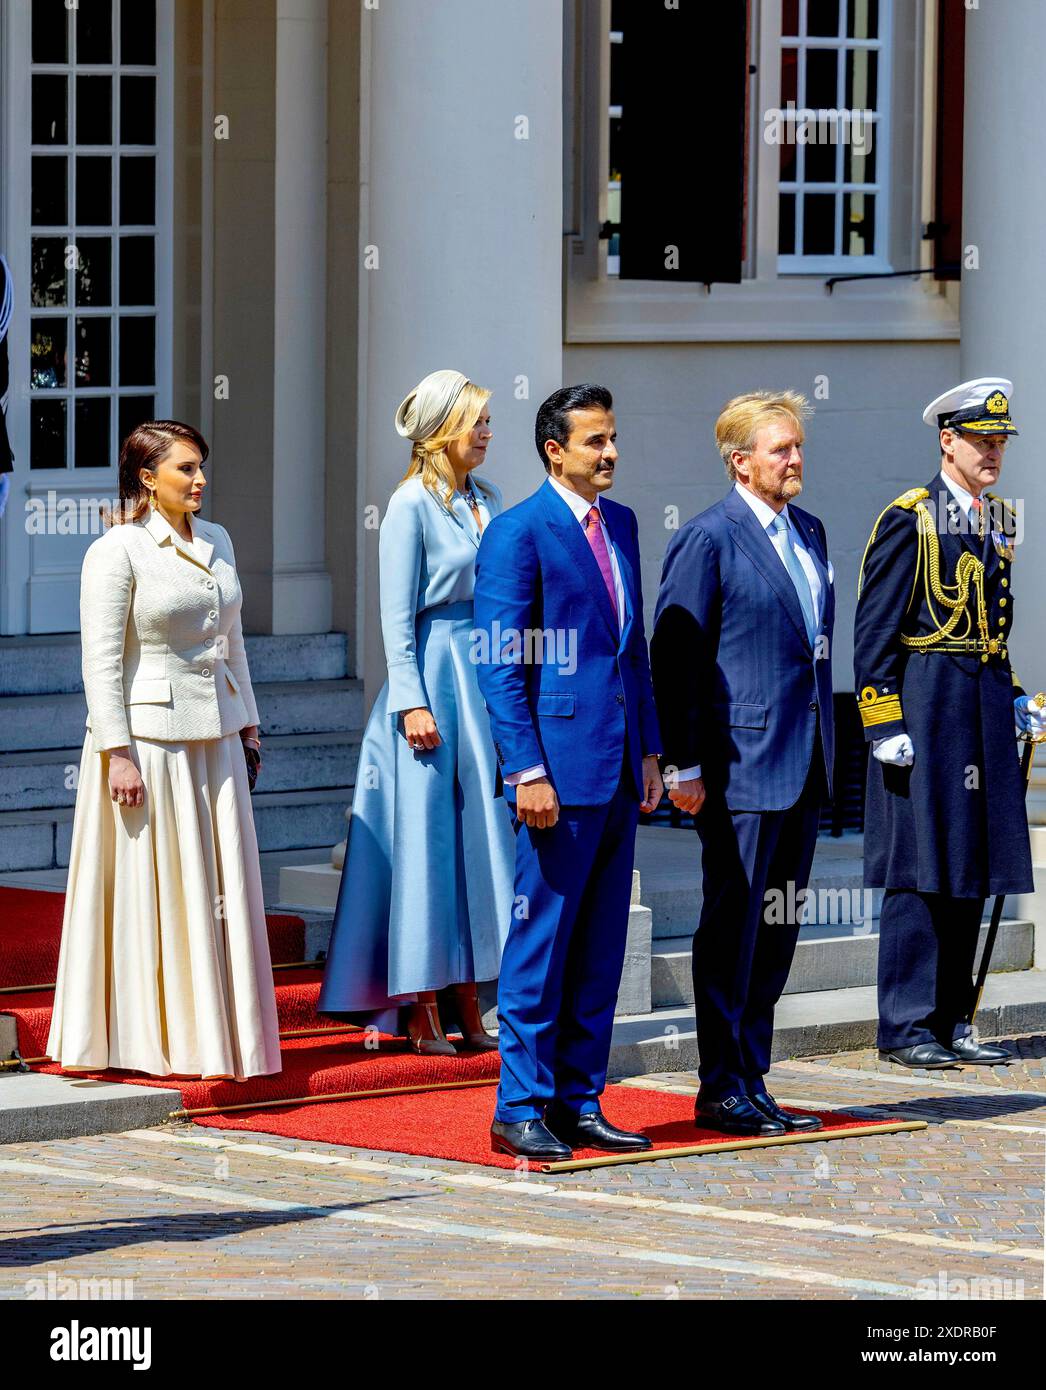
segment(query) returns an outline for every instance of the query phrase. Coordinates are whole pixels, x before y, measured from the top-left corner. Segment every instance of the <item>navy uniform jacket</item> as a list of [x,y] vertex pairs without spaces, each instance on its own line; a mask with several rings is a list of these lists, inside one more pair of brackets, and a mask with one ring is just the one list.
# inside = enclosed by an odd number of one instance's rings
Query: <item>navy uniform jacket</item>
[[732,488],[727,496],[680,527],[666,552],[651,644],[651,661],[666,768],[684,769],[700,764],[708,796],[723,796],[731,812],[785,811],[799,800],[814,758],[823,759],[827,787],[832,785],[834,734],[830,650],[835,605],[824,527],[818,518],[789,502],[789,511],[820,574],[823,597],[820,631],[811,647],[796,590],[772,542],[747,503]]
[[[997,537],[972,535],[963,514],[939,474],[924,488],[912,489],[885,509],[873,529],[862,566],[855,622],[855,689],[867,741],[907,732],[915,748],[914,764],[906,769],[869,759],[864,856],[865,884],[974,898],[1033,889],[1031,858],[1012,702],[1022,691],[1010,667],[1007,644],[1013,621],[1012,540],[996,518]],[[941,637],[941,627],[955,618],[950,632]],[[977,593],[983,582],[983,609]]]

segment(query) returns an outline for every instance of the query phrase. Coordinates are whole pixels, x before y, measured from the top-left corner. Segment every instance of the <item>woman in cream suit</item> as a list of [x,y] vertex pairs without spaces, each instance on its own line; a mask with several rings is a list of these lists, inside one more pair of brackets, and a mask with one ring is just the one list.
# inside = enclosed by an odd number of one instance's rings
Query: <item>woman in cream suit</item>
[[81,591],[82,666],[89,716],[79,775],[59,966],[48,1053],[67,1070],[130,1069],[150,1074],[242,1079],[280,1071],[278,1025],[244,745],[259,749],[258,718],[247,665],[240,618],[242,597],[231,542],[224,528],[199,517],[208,447],[196,429],[164,420],[138,426],[122,445],[119,472],[121,506],[84,557]]
[[466,1048],[494,1049],[498,1043],[484,1031],[475,982],[496,979],[513,902],[515,844],[503,802],[494,798],[497,765],[472,653],[474,570],[481,532],[501,507],[500,492],[472,475],[484,463],[491,434],[487,404],[490,394],[455,371],[439,371],[424,379],[400,406],[395,427],[412,442],[410,466],[388,505],[380,530],[380,605],[388,678],[373,706],[361,747],[344,867],[319,1008],[326,1013],[409,1038],[415,1052],[452,1055],[457,1047],[445,1037],[445,1022],[456,1019]]

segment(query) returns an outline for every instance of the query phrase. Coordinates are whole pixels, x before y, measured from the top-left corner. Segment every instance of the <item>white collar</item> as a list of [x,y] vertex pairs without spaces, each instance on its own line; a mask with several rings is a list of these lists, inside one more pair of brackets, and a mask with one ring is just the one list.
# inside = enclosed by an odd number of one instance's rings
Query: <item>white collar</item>
[[746,488],[739,482],[735,481],[735,490],[749,506],[765,530],[769,530],[776,520],[777,515],[783,516],[787,525],[792,525],[787,502],[778,515],[770,505]]
[[206,521],[192,513],[188,514],[189,524],[192,534],[192,541],[188,542],[176,531],[158,509],[150,508],[150,515],[144,525],[159,545],[170,543],[207,567],[214,550],[214,544],[209,536],[209,527]]
[[963,509],[968,517],[975,499],[971,493],[948,475],[947,475],[942,467],[940,475],[951,494]]
[[605,526],[605,521],[602,517],[598,494],[594,503],[589,502],[578,494],[565,487],[549,474],[548,481],[551,486],[557,493],[570,507],[578,521],[583,522],[594,504],[600,512],[600,518]]

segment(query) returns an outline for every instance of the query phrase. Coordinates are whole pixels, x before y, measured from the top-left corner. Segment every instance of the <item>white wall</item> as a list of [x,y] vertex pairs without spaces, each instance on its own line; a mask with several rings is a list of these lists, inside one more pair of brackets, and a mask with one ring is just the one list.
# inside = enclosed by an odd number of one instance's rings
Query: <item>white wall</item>
[[722,405],[733,395],[757,388],[794,388],[813,399],[815,376],[828,376],[829,399],[816,402],[805,449],[806,483],[800,503],[825,521],[836,578],[837,614],[833,669],[836,690],[853,690],[852,627],[858,569],[873,521],[885,505],[909,487],[925,483],[939,468],[934,433],[920,421],[924,404],[959,379],[957,343],[880,343],[572,346],[564,351],[564,381],[599,380],[614,392],[621,461],[612,496],[632,507],[639,517],[648,634],[666,542],[665,507],[677,506],[681,523],[725,494],[728,484],[714,441],[714,423]]

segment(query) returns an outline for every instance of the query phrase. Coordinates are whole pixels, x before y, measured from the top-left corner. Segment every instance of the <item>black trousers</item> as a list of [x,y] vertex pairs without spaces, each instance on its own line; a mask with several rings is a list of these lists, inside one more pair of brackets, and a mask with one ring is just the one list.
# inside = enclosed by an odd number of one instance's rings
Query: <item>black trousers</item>
[[886,889],[880,916],[878,967],[879,1048],[893,1050],[935,1040],[946,1046],[969,1030],[962,1020],[972,1004],[974,960],[985,900],[954,897],[905,889]]

